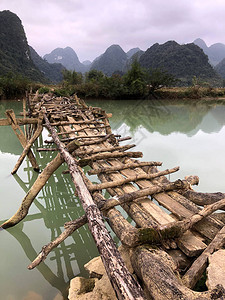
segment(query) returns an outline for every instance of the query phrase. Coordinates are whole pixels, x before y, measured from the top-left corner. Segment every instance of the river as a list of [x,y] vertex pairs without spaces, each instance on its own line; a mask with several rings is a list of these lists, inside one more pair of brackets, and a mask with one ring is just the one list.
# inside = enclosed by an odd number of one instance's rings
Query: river
[[[136,144],[136,151],[143,151],[143,161],[162,161],[163,165],[160,170],[180,166],[180,171],[170,176],[170,180],[182,179],[187,175],[199,175],[200,183],[196,190],[206,192],[225,191],[225,163],[224,159],[225,139],[225,102],[212,100],[203,101],[195,100],[150,100],[134,100],[130,101],[124,100],[118,101],[88,100],[88,105],[101,107],[111,114],[110,123],[114,133],[132,137],[131,142]],[[57,300],[66,299],[70,279],[77,275],[86,275],[83,265],[98,254],[97,250],[87,227],[82,227],[51,253],[47,259],[37,269],[30,271],[26,267],[36,256],[44,245],[61,233],[65,222],[77,218],[82,215],[83,211],[78,200],[74,195],[69,175],[61,175],[66,166],[62,166],[50,179],[38,196],[30,209],[29,214],[21,223],[10,229],[1,231],[0,264],[1,281],[0,286],[0,300]],[[38,176],[32,169],[29,162],[25,160],[16,175],[12,176],[11,172],[21,152],[22,148],[10,127],[0,127],[0,217],[1,223],[13,215],[19,206],[24,196]],[[0,101],[0,118],[4,118],[5,109],[13,108],[17,116],[22,109],[22,101]],[[42,170],[56,153],[47,152],[34,152]],[[42,146],[42,139],[38,139],[36,146]],[[45,130],[43,140],[48,136]]]

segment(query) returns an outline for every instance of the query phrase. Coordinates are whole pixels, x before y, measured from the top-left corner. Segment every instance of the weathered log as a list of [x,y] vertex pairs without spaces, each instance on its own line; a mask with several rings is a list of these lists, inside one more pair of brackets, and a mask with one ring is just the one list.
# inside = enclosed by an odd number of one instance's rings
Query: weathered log
[[11,174],[15,174],[22,163],[24,159],[28,153],[35,140],[39,137],[42,132],[43,128],[42,123],[43,118],[41,115],[40,118],[39,117],[37,128],[34,134],[28,142],[24,149],[15,166]]
[[[44,169],[38,177],[26,195],[23,199],[20,207],[16,213],[8,220],[1,225],[0,227],[5,229],[13,226],[17,224],[23,219],[25,218],[33,201],[38,194],[42,188],[46,183],[50,177],[54,172],[64,161],[61,157],[59,153]],[[74,141],[67,145],[67,146],[70,152],[74,151],[80,145],[77,145]]]
[[187,190],[185,191],[181,191],[181,194],[196,204],[202,206],[211,204],[216,202],[224,198],[225,198],[225,193],[218,192],[216,193],[204,193],[198,192],[191,190]]
[[136,146],[134,145],[136,144],[132,144],[130,145],[121,146],[105,147],[96,147],[96,149],[84,150],[76,150],[75,154],[79,156],[84,155],[88,155],[97,153],[108,152],[121,151],[125,151],[130,149]]
[[171,231],[174,235],[175,231],[177,235],[180,235],[190,229],[197,223],[211,214],[215,211],[216,211],[224,207],[225,205],[225,199],[223,199],[213,204],[209,205],[205,207],[196,214],[187,219],[186,219],[172,223],[161,226],[160,229],[161,235],[164,230],[167,232],[168,229],[168,238]]
[[[142,229],[143,228],[139,228],[136,232],[135,242],[138,244],[145,242],[158,243],[162,242],[167,239],[172,239],[180,237],[185,232],[193,227],[197,223],[215,211],[219,209],[225,205],[225,198],[217,203],[215,203],[205,208],[198,213],[193,215],[188,219],[181,221],[176,221],[163,225],[159,226],[155,228],[154,227],[150,227]],[[104,201],[98,201],[98,205],[101,210],[110,209],[117,205],[128,202],[132,200],[132,194],[136,194],[135,193],[125,194],[121,196],[116,199],[111,199]],[[165,185],[164,190],[176,187],[176,182],[174,183],[169,183]],[[187,184],[187,182],[178,180],[177,183],[177,188],[180,188],[182,184],[185,187]],[[125,199],[122,201],[119,199]],[[151,188],[154,190],[154,187]]]
[[[101,143],[104,138],[106,140],[108,137],[108,135],[96,135],[92,136],[86,135],[84,136],[75,136],[67,138],[61,139],[61,142],[65,142],[77,139],[94,139],[92,143],[93,144]],[[52,144],[50,143],[54,143],[54,141],[52,140],[45,140],[45,143]],[[91,145],[90,144],[88,141],[87,144],[85,144],[85,142],[84,141],[84,145]],[[66,134],[66,133],[67,132],[63,133]],[[98,140],[95,140],[96,139]]]
[[74,159],[64,148],[57,135],[56,131],[51,126],[49,121],[45,114],[44,115],[45,122],[63,158],[68,165],[72,179],[88,220],[89,228],[94,238],[107,273],[114,289],[117,295],[118,299],[144,299],[142,290],[138,283],[134,279],[129,272],[122,259],[119,252],[116,247],[104,224],[99,210],[93,200],[84,182],[78,166]]
[[162,164],[162,162],[155,162],[151,161],[153,162],[148,162],[128,163],[118,166],[114,166],[104,167],[96,169],[93,169],[89,171],[88,172],[89,175],[96,174],[105,173],[109,173],[119,171],[121,170],[133,168],[145,166],[161,166]]
[[[179,167],[175,167],[175,168],[165,170],[157,173],[151,174],[143,174],[130,177],[121,180],[117,180],[109,182],[92,185],[89,189],[90,189],[90,191],[100,190],[108,188],[110,188],[123,185],[124,184],[131,182],[135,182],[139,180],[146,179],[150,180],[157,177],[173,173],[179,170]],[[126,152],[125,154],[127,154]],[[162,189],[161,190],[162,192]]]
[[65,134],[76,133],[82,131],[84,131],[86,129],[97,129],[95,128],[101,129],[105,129],[105,128],[110,126],[111,125],[97,126],[97,125],[93,128],[92,128],[89,126],[81,128],[76,130],[77,129],[66,131],[68,132],[61,132],[57,133],[59,136],[64,134],[67,133]]
[[225,243],[225,225],[217,234],[210,244],[208,246],[204,251],[194,262],[189,269],[185,274],[182,279],[184,284],[188,287],[193,288],[201,277],[205,270],[207,266],[207,262],[209,255],[210,255],[215,251],[223,247]]
[[79,166],[83,167],[84,166],[88,165],[95,161],[99,160],[115,158],[130,157],[138,158],[143,156],[143,153],[141,152],[122,152],[116,151],[114,152],[110,152],[108,153],[106,152],[102,154],[96,154],[89,157],[84,158],[80,160],[79,161]]
[[120,138],[119,137],[118,142],[120,142],[132,139],[132,137],[128,136],[126,137]]
[[46,245],[42,247],[42,249],[38,256],[35,259],[28,267],[29,270],[33,269],[46,259],[47,255],[56,247],[62,242],[70,235],[76,230],[87,223],[87,219],[85,215],[74,221],[72,223],[71,221],[69,226],[67,225],[66,229],[53,241]]
[[[16,118],[18,125],[22,126],[23,125],[32,124],[36,124],[38,123],[38,119],[36,118],[28,118],[24,119],[20,118]],[[0,126],[6,126],[11,125],[11,121],[10,121],[7,119],[0,119]]]
[[[20,142],[23,148],[25,148],[27,143],[27,139],[26,139],[24,134],[20,127],[19,126],[17,122],[17,120],[15,114],[13,110],[6,110],[5,115],[6,113],[7,118],[10,123],[11,126],[13,130]],[[31,150],[29,150],[27,154],[30,161],[34,170],[37,171],[39,171],[39,167],[35,158]]]
[[83,142],[79,145],[84,146],[96,145],[102,143],[107,140],[111,140],[109,141],[113,144],[117,143],[116,142],[116,138],[115,140],[114,134],[107,134],[105,137],[101,138],[100,138],[97,140],[87,141]]
[[[26,98],[23,98],[23,118],[26,119]],[[24,130],[25,138],[27,138],[27,128],[25,124],[24,126]]]
[[133,252],[131,259],[132,265],[138,277],[142,279],[150,295],[150,299],[159,300],[166,300],[171,299],[175,300],[186,299],[190,300],[223,299],[225,296],[225,291],[222,286],[218,286],[214,289],[206,292],[195,292],[183,285],[180,279],[177,271],[177,267],[174,262],[172,258],[164,251],[158,249],[154,249],[148,246],[138,246]]
[[[105,134],[101,135],[97,135],[97,134],[95,135],[80,135],[79,137],[79,135],[71,137],[61,139],[61,142],[64,142],[69,141],[73,139],[85,139],[89,138],[91,139],[95,138],[99,139],[97,138],[102,138],[106,136]],[[47,141],[50,142],[52,141]]]
[[[62,121],[51,123],[52,126],[58,126],[71,125],[75,124],[79,125],[86,124],[99,124],[99,122],[95,120],[94,121],[92,120],[88,121]],[[105,118],[106,117],[101,117],[97,119],[101,119],[100,120]],[[103,122],[102,124],[104,124]]]
[[161,184],[146,188],[136,191],[130,193],[126,193],[120,196],[109,199],[105,202],[101,203],[99,203],[99,208],[102,210],[106,210],[114,207],[115,206],[130,202],[136,200],[140,199],[141,200],[144,198],[142,197],[151,196],[155,194],[163,191],[167,191],[177,189],[185,188],[189,185],[186,181],[178,180],[174,182],[170,182],[167,184]]
[[56,151],[59,149],[55,148],[38,148],[37,150],[38,152],[45,151]]

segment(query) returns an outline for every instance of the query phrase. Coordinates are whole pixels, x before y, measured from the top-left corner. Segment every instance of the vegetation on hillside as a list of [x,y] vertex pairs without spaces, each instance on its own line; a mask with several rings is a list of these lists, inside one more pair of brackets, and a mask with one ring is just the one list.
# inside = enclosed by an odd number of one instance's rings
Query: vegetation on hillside
[[0,77],[10,72],[16,72],[34,81],[39,81],[46,82],[46,80],[39,70],[35,66],[30,56],[30,52],[25,33],[21,21],[17,16],[17,15],[9,11],[2,11],[0,14]]
[[11,73],[9,72],[8,74],[4,76],[0,76],[0,100],[1,98],[8,99],[15,99],[25,95],[26,91],[29,91],[32,87],[34,91],[37,89],[41,86],[39,85],[34,83],[26,77],[22,76],[21,74],[15,73]]
[[203,50],[196,45],[192,43],[193,44],[180,45],[174,41],[169,41],[164,44],[160,45],[157,43],[151,47],[141,56],[139,61],[142,67],[147,68],[153,68],[151,69],[159,68],[171,74],[175,77],[180,80],[180,85],[192,85],[192,78],[195,76],[203,80],[208,82],[213,85],[220,84],[220,78],[213,68],[208,62],[208,57],[204,54]]

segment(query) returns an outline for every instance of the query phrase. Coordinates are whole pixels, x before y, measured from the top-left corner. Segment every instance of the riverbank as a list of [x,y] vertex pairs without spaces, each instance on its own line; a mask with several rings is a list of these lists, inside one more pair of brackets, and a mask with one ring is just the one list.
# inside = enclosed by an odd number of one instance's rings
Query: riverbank
[[[123,93],[115,95],[100,93],[98,85],[85,87],[85,84],[81,90],[81,85],[76,85],[67,87],[59,85],[37,85],[31,87],[34,92],[39,91],[39,94],[43,94],[51,92],[56,96],[68,97],[74,94],[83,99],[108,100],[114,99],[119,101],[122,100],[127,100],[146,99],[150,100],[155,99],[190,99],[194,100],[199,99],[210,100],[214,99],[219,100],[225,100],[225,88],[202,87],[197,85],[186,87],[166,87],[158,89],[154,91],[150,91],[142,95],[124,94]],[[9,97],[4,95],[0,93],[0,100],[13,99],[19,98],[21,99],[25,97],[25,88],[24,91],[21,95],[21,91],[17,93],[13,90],[13,96]]]
[[216,99],[225,100],[225,88],[214,88],[208,87],[192,86],[190,87],[179,87],[163,88],[158,90],[153,94],[148,96],[151,98],[162,99],[194,99],[192,100],[201,99]]

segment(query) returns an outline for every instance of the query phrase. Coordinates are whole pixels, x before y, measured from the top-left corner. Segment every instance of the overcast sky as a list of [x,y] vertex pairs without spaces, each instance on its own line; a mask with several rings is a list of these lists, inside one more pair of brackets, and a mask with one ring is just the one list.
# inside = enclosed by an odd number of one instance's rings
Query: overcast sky
[[68,46],[72,47],[76,52],[81,62],[87,60],[92,60],[104,52],[111,44],[118,44],[126,51],[132,48],[137,47],[145,50],[155,43],[163,43],[169,40],[174,40],[180,43],[188,43],[199,37],[205,40],[208,46],[217,42],[225,43],[225,0],[0,0],[0,11],[5,10],[9,10],[17,14],[22,21],[29,44],[42,56],[58,47],[64,48]]

